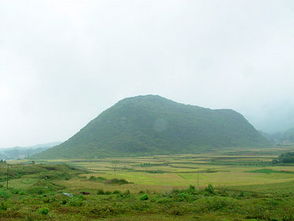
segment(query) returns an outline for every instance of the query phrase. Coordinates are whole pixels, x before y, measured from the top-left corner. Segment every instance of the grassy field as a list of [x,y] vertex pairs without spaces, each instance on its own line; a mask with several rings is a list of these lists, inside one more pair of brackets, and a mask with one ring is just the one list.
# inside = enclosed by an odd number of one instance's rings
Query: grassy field
[[[264,185],[289,182],[294,181],[294,167],[291,165],[274,165],[270,162],[281,152],[289,151],[289,149],[276,149],[260,149],[243,152],[237,151],[233,152],[229,150],[225,152],[200,154],[159,156],[130,158],[112,158],[92,160],[61,160],[52,162],[65,162],[70,165],[81,168],[86,168],[90,173],[80,175],[88,178],[92,176],[97,177],[124,179],[132,183],[120,188],[129,188],[134,191],[145,189],[156,191],[166,191],[167,189],[184,188],[191,185],[201,188],[211,184],[217,187],[233,187],[237,186],[242,189],[243,186]],[[64,185],[81,188],[81,185],[90,189],[98,187],[86,180],[76,180],[62,181]],[[101,184],[98,188],[112,188],[111,186]]]
[[278,165],[272,164],[272,160],[281,153],[291,151],[292,147],[282,148],[239,150],[229,150],[211,153],[127,158],[115,158],[88,160],[78,159],[72,160],[36,161],[34,165],[29,161],[9,161],[9,189],[6,189],[7,164],[1,163],[0,168],[0,220],[111,220],[115,221],[132,220],[228,220],[272,220],[289,221],[294,220],[294,165]]

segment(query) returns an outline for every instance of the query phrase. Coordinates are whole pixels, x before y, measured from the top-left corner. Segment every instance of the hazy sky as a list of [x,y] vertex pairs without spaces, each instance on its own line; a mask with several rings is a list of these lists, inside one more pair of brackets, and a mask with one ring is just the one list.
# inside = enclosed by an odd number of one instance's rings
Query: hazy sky
[[270,132],[284,130],[294,126],[294,0],[114,0],[0,0],[0,147],[19,145],[27,145],[65,140],[74,134],[90,120],[122,98],[143,94],[157,94],[180,102],[213,108],[230,108],[239,111],[258,129]]

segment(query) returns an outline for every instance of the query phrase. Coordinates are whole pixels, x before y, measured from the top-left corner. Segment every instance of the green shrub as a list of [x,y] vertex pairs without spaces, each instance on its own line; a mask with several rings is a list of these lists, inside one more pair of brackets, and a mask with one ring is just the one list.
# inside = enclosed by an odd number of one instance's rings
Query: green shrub
[[113,178],[115,179],[106,180],[105,183],[108,184],[119,184],[117,185],[129,184],[129,182],[127,180],[123,179],[119,179]]
[[194,186],[191,186],[186,189],[179,190],[175,189],[171,191],[171,192],[164,195],[166,197],[168,197],[172,199],[177,202],[192,202],[198,199],[199,198],[199,194]]
[[62,206],[63,205],[67,204],[67,199],[66,201],[65,199],[61,201]]
[[107,178],[101,177],[90,176],[88,180],[93,181],[104,182],[106,179]]
[[167,198],[161,198],[163,197],[156,199],[156,201],[154,202],[161,204],[165,204],[173,202],[173,199]]
[[290,215],[283,215],[282,221],[294,221],[294,215],[292,214],[288,214]]
[[177,189],[173,189],[171,192],[171,194],[176,194],[180,192],[181,191]]
[[191,201],[189,200],[190,198],[190,194],[184,192],[182,192],[178,194],[177,195],[176,197],[177,201]]
[[190,185],[188,189],[189,192],[195,192],[196,190],[195,186],[191,185]]
[[215,190],[213,186],[214,185],[209,184],[205,189],[205,191],[211,194],[215,194]]
[[132,195],[131,194],[129,190],[126,190],[125,192],[118,194],[117,195],[118,198],[128,198]]
[[45,180],[67,180],[71,179],[72,176],[67,172],[60,171],[54,170],[52,171],[48,171],[40,173],[40,174],[39,178]]
[[94,215],[98,217],[106,217],[116,215],[120,212],[124,212],[122,210],[115,207],[110,206],[106,205],[107,206],[98,206],[94,208],[90,208],[89,211],[89,212],[92,216]]
[[49,209],[47,208],[41,208],[38,210],[39,214],[46,215],[49,213]]
[[11,193],[15,194],[19,194],[21,191],[17,189],[11,189],[11,191],[10,189]]
[[142,201],[147,200],[149,199],[149,198],[148,194],[145,194],[141,196],[140,199],[140,200],[144,200]]
[[0,211],[3,210],[7,210],[8,207],[6,203],[2,202],[0,204]]
[[50,192],[62,189],[63,187],[49,181],[43,180],[39,180],[38,182],[33,185],[28,189],[27,188],[27,193],[32,194],[38,194],[38,195],[50,193]]
[[247,210],[248,216],[247,214],[246,219],[250,219],[265,220],[272,220],[272,215],[265,205],[261,205],[263,204],[260,202],[257,203],[259,204],[252,205],[250,206],[248,212]]
[[90,176],[89,179],[91,181],[96,181],[96,177],[94,176]]
[[97,195],[104,195],[105,193],[103,189],[98,189],[97,191]]
[[199,207],[198,209],[203,212],[208,212],[222,210],[227,209],[231,211],[232,209],[238,207],[238,205],[237,201],[231,198],[225,197],[214,196],[212,197],[207,197],[197,200]]
[[102,189],[98,189],[96,194],[99,195],[106,195],[117,194],[121,194],[121,192],[117,190],[113,191],[114,192],[109,191],[105,191]]
[[0,198],[6,199],[10,198],[11,195],[8,191],[4,190],[0,190]]
[[84,198],[81,196],[76,196],[78,197],[74,197],[70,199],[68,203],[70,206],[74,206],[79,207],[83,205]]
[[45,191],[43,187],[33,187],[29,189],[28,188],[28,193],[31,194],[36,194],[41,195],[45,193]]
[[131,194],[129,190],[126,190],[124,193],[124,195],[130,195]]
[[113,191],[113,194],[123,194],[120,192],[122,191],[117,190]]

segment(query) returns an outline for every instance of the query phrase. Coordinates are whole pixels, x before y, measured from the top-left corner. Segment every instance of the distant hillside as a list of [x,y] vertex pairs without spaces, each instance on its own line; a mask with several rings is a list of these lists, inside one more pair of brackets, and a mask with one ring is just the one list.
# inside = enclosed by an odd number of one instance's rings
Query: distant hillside
[[22,159],[27,158],[35,154],[39,153],[48,149],[49,148],[60,144],[60,142],[55,142],[53,143],[43,144],[25,147],[16,147],[4,148],[0,149],[0,160],[7,160]]
[[271,136],[274,141],[276,144],[285,145],[290,145],[294,144],[294,128],[293,128],[291,129],[290,129],[284,132],[273,134]]
[[284,142],[293,143],[294,143],[294,128],[288,130],[284,133],[283,134],[283,138]]
[[34,156],[37,158],[94,158],[110,156],[123,156],[142,155],[161,154],[184,153],[193,153],[213,148],[261,146],[268,145],[268,141],[258,132],[254,128],[242,115],[232,110],[220,109],[222,110],[215,110],[189,105],[177,103],[159,96],[150,95],[124,99],[105,111],[87,125],[71,138],[62,144]]

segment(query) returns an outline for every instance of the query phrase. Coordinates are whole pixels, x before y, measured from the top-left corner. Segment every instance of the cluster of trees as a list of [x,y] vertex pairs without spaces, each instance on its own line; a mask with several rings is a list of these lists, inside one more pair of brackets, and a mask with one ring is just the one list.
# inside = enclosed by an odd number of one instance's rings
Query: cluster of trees
[[273,160],[273,163],[294,163],[294,152],[289,152],[287,153],[281,154],[278,158]]

